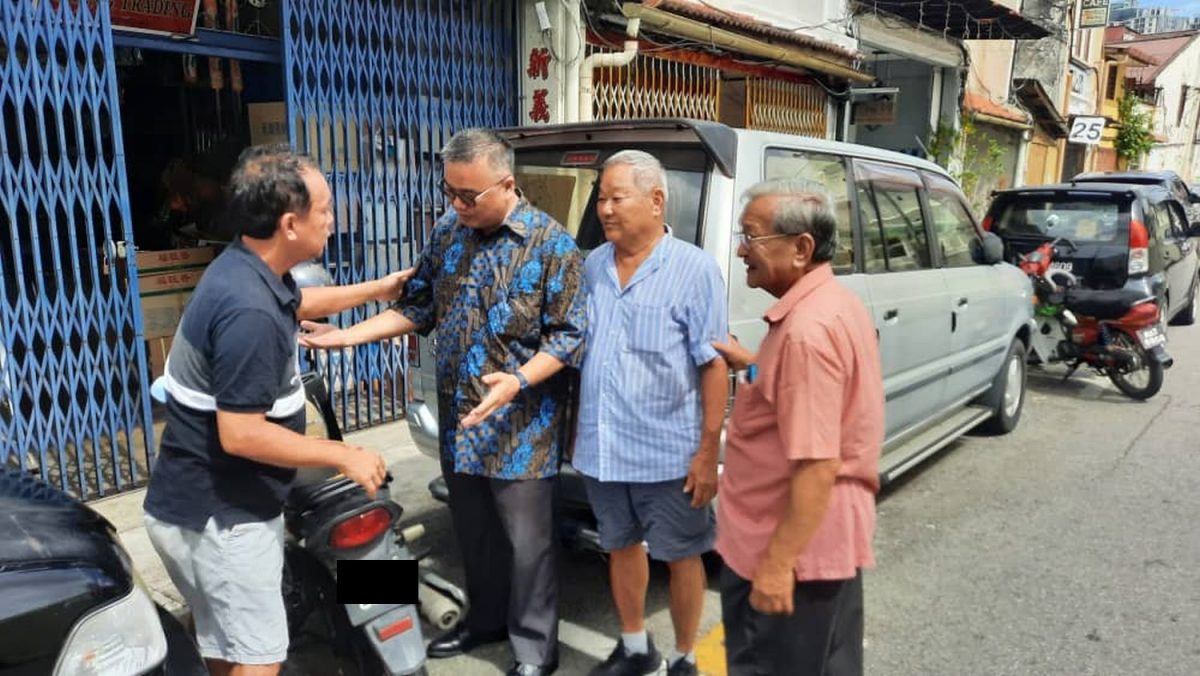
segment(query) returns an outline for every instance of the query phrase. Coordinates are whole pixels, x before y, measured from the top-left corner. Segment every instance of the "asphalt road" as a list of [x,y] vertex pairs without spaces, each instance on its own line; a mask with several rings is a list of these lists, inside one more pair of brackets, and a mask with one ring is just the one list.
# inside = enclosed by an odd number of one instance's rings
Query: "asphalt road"
[[[1162,392],[1148,403],[1125,399],[1106,381],[1080,373],[1063,383],[1063,369],[1032,370],[1025,409],[1019,428],[1007,437],[966,437],[889,488],[880,498],[876,551],[878,565],[865,576],[867,673],[888,675],[967,674],[1200,674],[1200,529],[1193,522],[1200,509],[1200,442],[1195,425],[1200,409],[1200,327],[1171,327],[1169,348],[1177,360]],[[562,561],[562,674],[583,674],[611,650],[617,627],[608,594],[605,563],[596,555],[566,552]],[[391,468],[399,481],[393,492],[405,505],[404,523],[424,522],[430,565],[452,580],[462,581],[446,509],[430,499],[424,484],[437,473],[437,463],[411,452]],[[432,675],[500,674],[512,661],[507,647],[499,644],[469,655],[428,663]],[[724,673],[720,649],[719,598],[711,584],[702,625],[701,669],[710,674]],[[662,649],[672,645],[664,568],[653,569],[647,625]],[[290,673],[331,673],[318,647],[300,648]]]

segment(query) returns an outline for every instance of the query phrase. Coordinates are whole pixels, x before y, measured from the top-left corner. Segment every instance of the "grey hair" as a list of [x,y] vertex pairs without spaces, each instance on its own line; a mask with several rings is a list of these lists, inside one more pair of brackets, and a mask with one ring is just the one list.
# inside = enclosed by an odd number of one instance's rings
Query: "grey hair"
[[742,197],[748,202],[761,197],[778,196],[772,224],[777,234],[811,234],[815,244],[812,259],[815,263],[832,260],[837,241],[837,220],[831,206],[831,200],[825,187],[818,182],[801,179],[774,179],[760,182],[750,187]]
[[603,164],[603,169],[621,165],[631,167],[635,184],[647,195],[657,187],[663,191],[664,201],[668,198],[667,176],[666,172],[659,160],[649,153],[638,150],[622,150],[609,157]]
[[486,157],[490,167],[500,173],[512,174],[514,166],[514,154],[511,145],[503,138],[491,130],[480,128],[468,128],[458,132],[445,144],[440,153],[442,161],[446,163],[470,163],[481,157]]

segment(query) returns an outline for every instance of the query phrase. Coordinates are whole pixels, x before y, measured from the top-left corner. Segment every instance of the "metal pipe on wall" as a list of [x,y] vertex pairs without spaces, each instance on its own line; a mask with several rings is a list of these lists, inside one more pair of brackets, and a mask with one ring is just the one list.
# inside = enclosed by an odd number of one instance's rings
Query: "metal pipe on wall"
[[637,54],[639,46],[637,36],[640,25],[640,18],[629,18],[626,29],[626,33],[629,39],[624,42],[623,52],[617,53],[591,54],[582,61],[577,73],[579,81],[579,91],[576,104],[578,121],[585,122],[593,120],[593,108],[592,101],[594,93],[593,80],[595,67],[622,67],[631,63]]

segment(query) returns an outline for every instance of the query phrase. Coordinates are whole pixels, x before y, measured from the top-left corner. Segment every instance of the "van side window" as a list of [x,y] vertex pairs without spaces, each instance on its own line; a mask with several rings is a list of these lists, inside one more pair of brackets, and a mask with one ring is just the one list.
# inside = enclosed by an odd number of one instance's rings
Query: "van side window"
[[865,271],[869,273],[896,272],[932,268],[931,259],[920,201],[920,193],[923,188],[919,174],[912,170],[867,162],[855,161],[855,183],[864,241]]
[[848,274],[854,272],[854,248],[845,162],[839,156],[779,148],[767,148],[764,154],[764,178],[768,180],[781,179],[795,179],[813,181],[824,186],[829,195],[838,226],[837,241],[832,262],[835,274]]
[[945,177],[922,171],[927,183],[930,216],[943,263],[948,267],[969,267],[975,265],[970,248],[971,241],[978,239],[978,235],[973,222],[956,186]]

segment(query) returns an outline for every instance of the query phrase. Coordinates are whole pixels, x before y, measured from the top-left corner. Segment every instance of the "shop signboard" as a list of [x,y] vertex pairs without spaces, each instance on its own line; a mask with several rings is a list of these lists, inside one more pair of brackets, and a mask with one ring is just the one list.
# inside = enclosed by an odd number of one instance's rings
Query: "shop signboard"
[[[200,4],[200,0],[110,0],[110,17],[112,27],[116,29],[171,35],[190,35],[194,32]],[[71,8],[77,8],[80,0],[68,0]],[[62,0],[51,0],[51,4],[57,8]],[[89,7],[93,7],[97,4],[97,0],[88,0]]]
[[1110,0],[1082,0],[1081,13],[1079,28],[1085,28],[1104,27],[1108,25],[1109,18]]
[[114,28],[126,29],[144,32],[171,34],[190,34],[194,33],[200,0],[111,0],[110,6],[111,22]]

